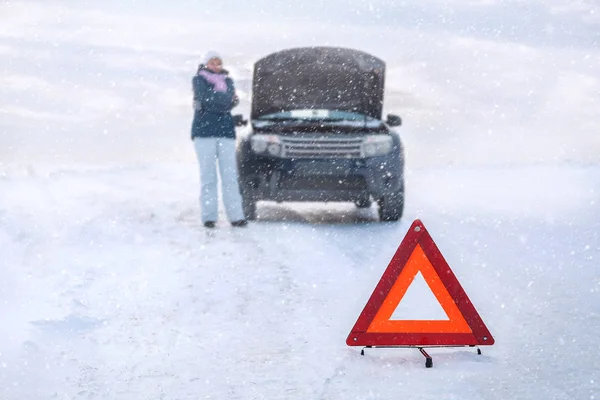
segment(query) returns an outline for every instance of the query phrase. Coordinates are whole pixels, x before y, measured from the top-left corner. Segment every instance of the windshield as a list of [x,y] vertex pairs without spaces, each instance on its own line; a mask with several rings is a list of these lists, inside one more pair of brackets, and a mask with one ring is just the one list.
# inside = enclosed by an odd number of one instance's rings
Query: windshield
[[320,109],[300,109],[298,110],[294,110],[269,114],[264,115],[258,118],[259,120],[276,121],[314,121],[325,122],[348,121],[355,121],[359,122],[370,121],[375,121],[374,118],[362,114],[351,112],[334,110]]

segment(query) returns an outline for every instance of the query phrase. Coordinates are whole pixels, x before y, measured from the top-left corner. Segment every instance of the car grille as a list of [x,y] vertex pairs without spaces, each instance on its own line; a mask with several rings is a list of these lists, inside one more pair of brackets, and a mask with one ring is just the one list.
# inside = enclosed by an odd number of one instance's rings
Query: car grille
[[333,137],[281,137],[283,147],[282,158],[306,158],[310,159],[315,158],[361,158],[361,148],[362,138],[358,137],[341,137],[337,138]]

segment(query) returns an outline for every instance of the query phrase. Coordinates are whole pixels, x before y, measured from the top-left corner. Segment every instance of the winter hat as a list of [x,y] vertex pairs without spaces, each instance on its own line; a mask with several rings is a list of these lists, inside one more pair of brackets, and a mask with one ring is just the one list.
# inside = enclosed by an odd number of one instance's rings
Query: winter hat
[[218,52],[214,51],[210,50],[212,51],[209,51],[205,54],[203,59],[203,63],[206,64],[212,59],[215,58],[222,59],[221,55]]

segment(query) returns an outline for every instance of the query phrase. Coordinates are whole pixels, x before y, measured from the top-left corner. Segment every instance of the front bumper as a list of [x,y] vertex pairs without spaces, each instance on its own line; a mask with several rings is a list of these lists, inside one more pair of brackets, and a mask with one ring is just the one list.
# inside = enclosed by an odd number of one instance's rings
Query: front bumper
[[252,153],[247,153],[240,163],[240,178],[242,184],[251,186],[256,199],[276,201],[358,201],[369,197],[380,198],[388,192],[403,191],[403,164],[398,152],[382,156],[369,158],[347,159],[284,159],[272,157],[258,156]]

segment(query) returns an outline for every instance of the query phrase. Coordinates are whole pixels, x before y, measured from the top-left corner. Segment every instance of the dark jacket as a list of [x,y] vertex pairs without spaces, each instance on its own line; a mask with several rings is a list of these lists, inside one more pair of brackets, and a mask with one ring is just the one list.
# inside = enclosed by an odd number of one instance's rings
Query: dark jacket
[[238,103],[233,80],[227,76],[228,72],[224,70],[220,73],[225,75],[226,91],[216,91],[214,85],[202,76],[200,72],[215,74],[201,65],[198,70],[198,74],[192,79],[192,83],[194,96],[194,106],[195,110],[192,124],[191,135],[192,139],[199,137],[235,138],[235,127],[231,113],[231,109],[237,105]]

